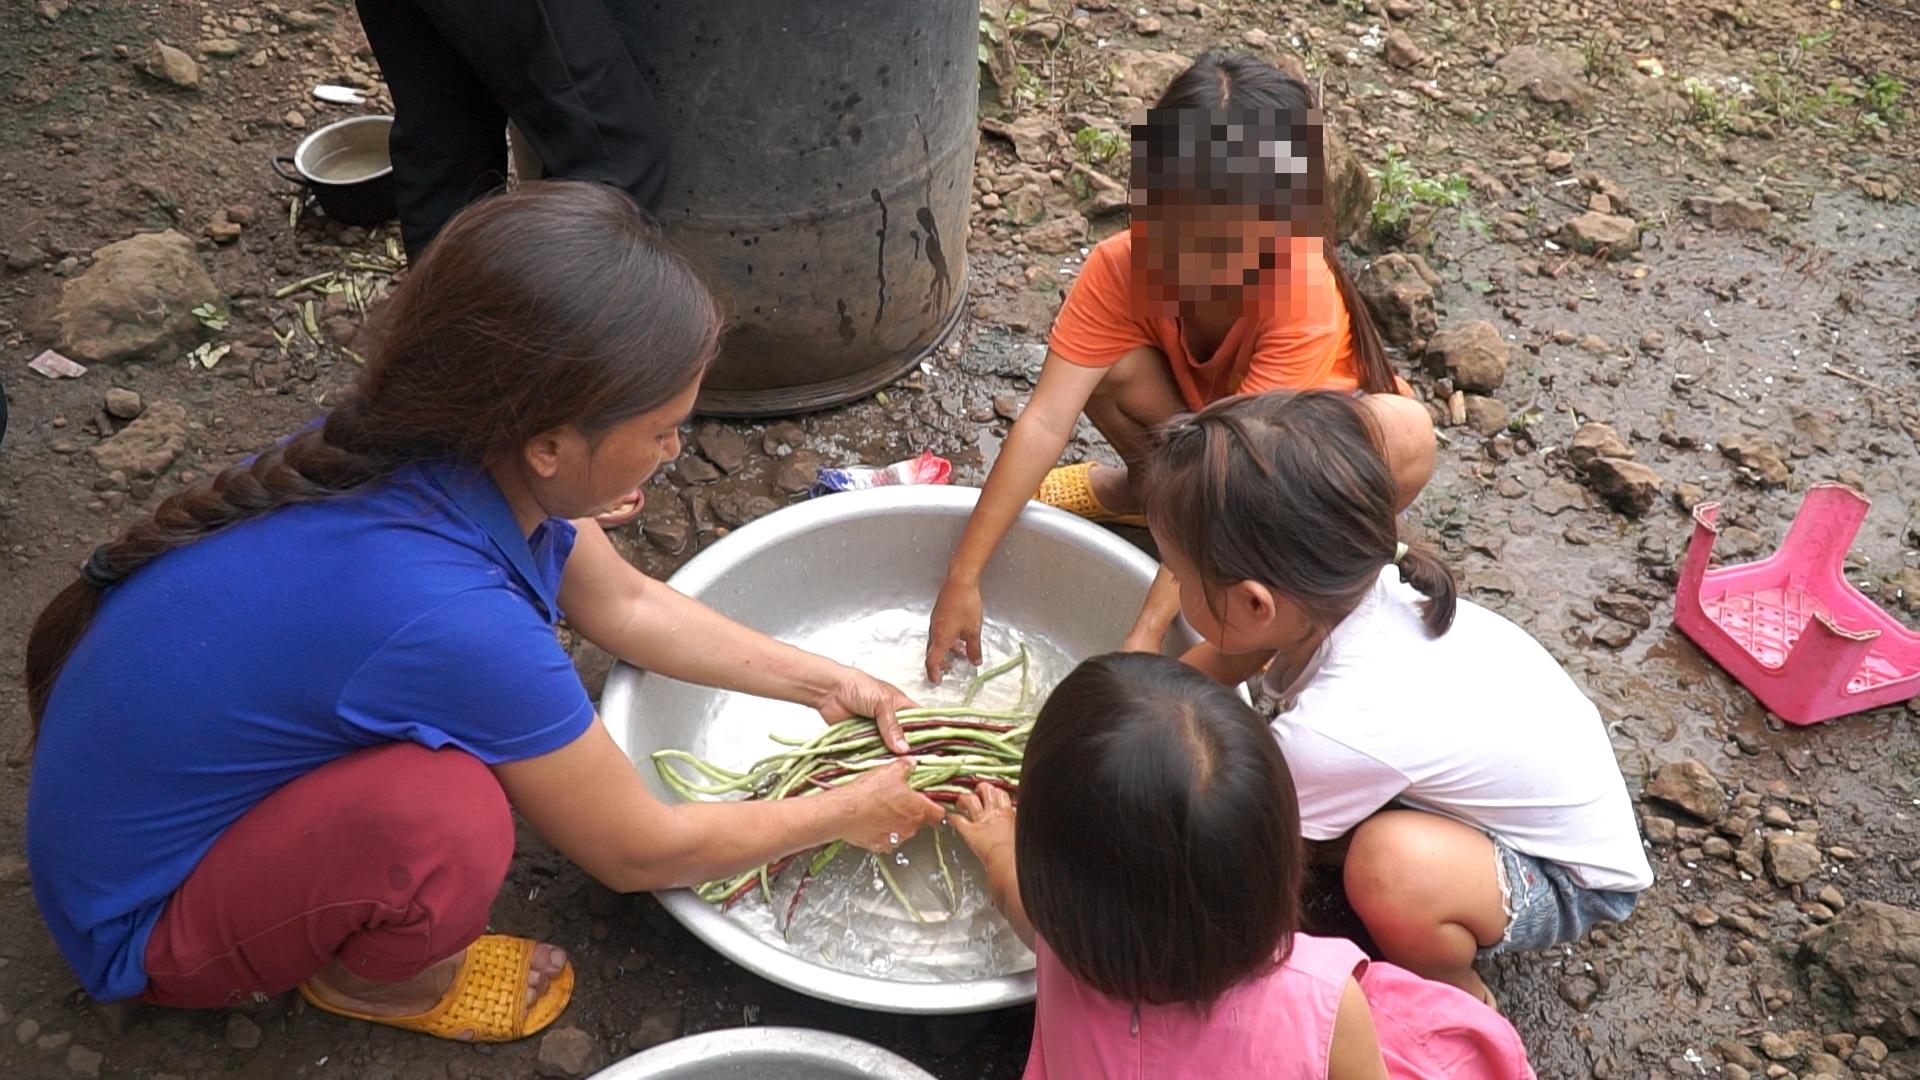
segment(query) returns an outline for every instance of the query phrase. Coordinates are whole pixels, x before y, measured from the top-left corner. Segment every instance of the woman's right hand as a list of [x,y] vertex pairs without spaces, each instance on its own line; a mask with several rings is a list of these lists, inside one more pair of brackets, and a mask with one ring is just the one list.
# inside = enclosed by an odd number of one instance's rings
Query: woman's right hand
[[914,764],[910,759],[900,758],[864,774],[834,791],[846,804],[847,821],[840,836],[850,843],[873,852],[886,853],[906,842],[923,827],[937,824],[945,817],[940,805],[907,785]]
[[963,653],[972,664],[979,665],[983,659],[980,638],[983,616],[983,603],[978,585],[949,575],[942,587],[931,615],[925,671],[930,682],[941,682],[955,653]]

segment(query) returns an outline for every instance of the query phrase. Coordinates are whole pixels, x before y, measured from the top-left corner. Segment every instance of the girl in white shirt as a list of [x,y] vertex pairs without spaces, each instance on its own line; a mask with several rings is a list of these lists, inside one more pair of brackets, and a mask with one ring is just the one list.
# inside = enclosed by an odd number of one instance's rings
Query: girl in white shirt
[[1432,555],[1399,541],[1393,483],[1369,418],[1348,394],[1279,392],[1223,400],[1166,428],[1145,486],[1147,516],[1164,563],[1179,581],[1183,614],[1204,639],[1186,661],[1232,685],[1266,669],[1266,688],[1282,705],[1273,727],[1294,777],[1306,839],[1347,842],[1343,874],[1347,898],[1387,960],[1493,1000],[1473,964],[1490,954],[1575,941],[1597,922],[1623,920],[1652,879],[1627,792],[1598,712],[1546,650],[1515,624],[1456,595],[1452,573]]

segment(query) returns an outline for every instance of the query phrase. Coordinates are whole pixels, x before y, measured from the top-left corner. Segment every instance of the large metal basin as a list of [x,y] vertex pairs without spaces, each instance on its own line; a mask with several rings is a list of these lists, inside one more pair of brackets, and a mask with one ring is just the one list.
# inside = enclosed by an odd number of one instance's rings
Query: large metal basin
[[596,1074],[589,1080],[934,1080],[930,1073],[879,1047],[846,1036],[799,1028],[766,1027],[725,1029],[677,1039],[627,1059]]
[[[789,507],[739,529],[696,557],[673,577],[670,584],[742,623],[783,639],[807,638],[880,610],[909,609],[923,622],[978,492],[972,489],[918,485],[837,494]],[[1031,504],[999,550],[982,585],[988,617],[1045,639],[1065,656],[1078,659],[1119,648],[1157,568],[1152,559],[1105,529],[1058,510]],[[661,894],[662,904],[688,929],[730,960],[774,982],[828,1001],[885,1012],[923,1014],[972,1012],[1026,1003],[1034,994],[1032,971],[964,981],[910,982],[841,971],[812,962],[760,937],[683,889]],[[643,779],[661,799],[676,799],[661,783],[649,755],[659,748],[680,748],[717,761],[747,762],[777,747],[766,739],[767,721],[753,710],[724,710],[729,694],[676,682],[620,664],[608,678],[600,709],[615,739],[632,756]],[[1173,649],[1191,639],[1178,628],[1168,638]],[[911,694],[926,688],[900,683]]]

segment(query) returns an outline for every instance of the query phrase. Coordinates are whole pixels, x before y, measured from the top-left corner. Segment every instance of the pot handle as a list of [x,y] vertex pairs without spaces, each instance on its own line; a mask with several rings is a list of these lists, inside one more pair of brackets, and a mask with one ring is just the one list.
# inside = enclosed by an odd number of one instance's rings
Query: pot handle
[[[270,158],[270,167],[281,179],[303,186],[307,186],[307,180],[298,173],[296,160],[291,156],[285,155],[276,155]],[[282,166],[294,168],[294,172],[290,173]]]

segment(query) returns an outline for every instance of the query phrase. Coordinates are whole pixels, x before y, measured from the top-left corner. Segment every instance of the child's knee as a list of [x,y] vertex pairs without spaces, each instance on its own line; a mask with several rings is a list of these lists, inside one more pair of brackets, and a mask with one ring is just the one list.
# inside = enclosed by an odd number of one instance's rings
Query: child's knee
[[1367,921],[1392,914],[1406,915],[1419,904],[1420,882],[1435,869],[1427,852],[1418,816],[1405,811],[1386,811],[1367,819],[1354,829],[1344,864],[1343,881],[1349,904]]

